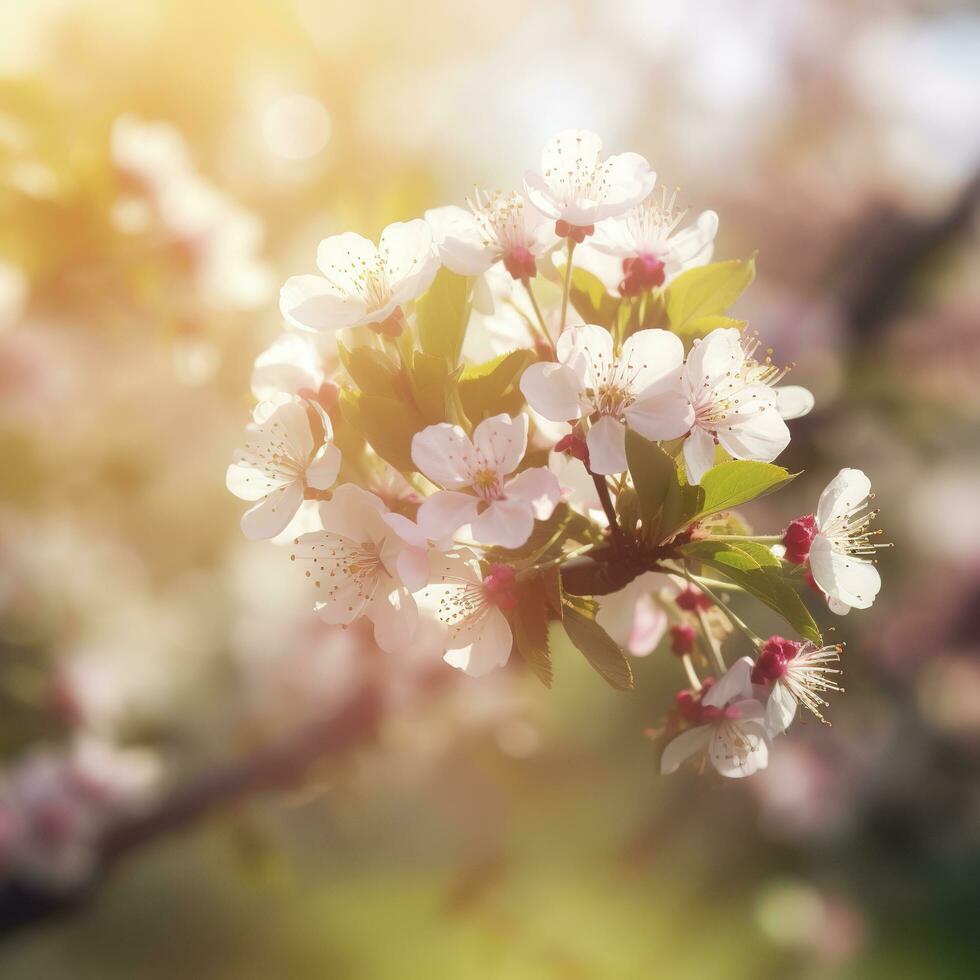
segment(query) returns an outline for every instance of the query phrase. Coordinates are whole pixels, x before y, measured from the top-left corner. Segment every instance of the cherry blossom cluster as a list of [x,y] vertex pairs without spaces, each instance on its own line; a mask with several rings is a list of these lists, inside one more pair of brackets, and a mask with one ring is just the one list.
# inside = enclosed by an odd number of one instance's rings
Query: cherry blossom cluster
[[72,889],[88,878],[98,862],[103,832],[121,818],[138,812],[156,798],[162,775],[158,757],[150,751],[120,748],[87,733],[79,736],[67,751],[36,749],[0,776],[0,878],[15,877],[49,889]]
[[[635,152],[604,157],[596,134],[568,130],[550,140],[518,191],[475,191],[464,207],[449,205],[385,228],[377,244],[353,231],[327,237],[316,250],[317,273],[292,276],[282,287],[279,306],[289,328],[257,359],[251,386],[259,404],[227,474],[228,489],[251,504],[241,521],[246,537],[279,542],[310,585],[316,614],[333,626],[369,620],[378,646],[394,655],[423,632],[435,656],[475,677],[507,664],[514,652],[550,687],[554,641],[562,632],[609,684],[622,690],[634,687],[628,656],[648,656],[664,641],[687,677],[662,730],[662,772],[673,772],[688,757],[707,758],[722,776],[745,776],[766,766],[772,740],[788,728],[800,704],[822,719],[828,693],[838,691],[840,647],[827,645],[804,597],[814,589],[834,614],[870,607],[880,587],[869,479],[859,470],[843,469],[821,495],[815,510],[777,534],[755,535],[734,508],[789,483],[794,476],[774,462],[790,442],[789,422],[814,408],[809,390],[784,383],[786,372],[729,308],[754,277],[754,260],[712,262],[718,215],[708,210],[688,222],[675,193],[662,192],[646,159]],[[782,616],[797,639],[758,636],[746,621],[755,602]],[[740,643],[750,650],[727,667],[723,649]]]

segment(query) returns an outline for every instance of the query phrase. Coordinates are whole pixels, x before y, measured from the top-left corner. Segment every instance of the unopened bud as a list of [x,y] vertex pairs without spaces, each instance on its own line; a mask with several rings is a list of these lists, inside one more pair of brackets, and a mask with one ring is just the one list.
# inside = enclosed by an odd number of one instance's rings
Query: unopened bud
[[682,656],[691,652],[694,648],[695,630],[691,625],[685,624],[681,624],[671,627],[670,631],[671,641],[671,649],[674,654],[678,656]]
[[817,532],[816,518],[811,514],[792,521],[787,528],[782,542],[786,550],[784,556],[786,560],[795,564],[804,564],[807,560],[813,539]]
[[706,611],[712,607],[713,603],[703,592],[689,584],[684,590],[676,596],[674,600],[678,607],[686,611],[691,612],[698,610]]
[[795,657],[800,648],[800,644],[777,635],[772,635],[762,646],[751,674],[751,680],[753,684],[764,684],[782,677],[785,672],[787,663]]

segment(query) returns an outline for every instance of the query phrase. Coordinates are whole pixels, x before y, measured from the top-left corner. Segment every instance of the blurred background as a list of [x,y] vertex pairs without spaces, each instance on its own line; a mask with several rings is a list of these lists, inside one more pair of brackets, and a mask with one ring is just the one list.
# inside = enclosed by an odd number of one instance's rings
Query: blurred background
[[[257,793],[132,846],[99,886],[84,890],[92,856],[38,849],[27,870],[64,908],[8,930],[0,944],[0,976],[59,978],[247,978],[974,977],[980,974],[980,506],[980,14],[972,3],[828,0],[653,2],[340,3],[330,0],[8,0],[0,6],[0,740],[6,784],[45,803],[47,844],[66,830],[49,775],[68,751],[129,795],[176,793],[219,768],[252,760],[308,721],[337,720],[351,748],[290,786]],[[639,150],[690,207],[720,212],[719,259],[758,253],[759,276],[738,309],[818,399],[781,462],[805,475],[746,514],[761,531],[813,510],[819,489],[844,465],[870,473],[892,550],[880,562],[885,585],[873,610],[834,623],[847,644],[845,694],[831,705],[832,727],[798,725],[760,776],[737,783],[682,774],[661,780],[645,728],[659,726],[683,677],[664,649],[634,663],[636,691],[610,691],[572,649],[557,649],[555,687],[548,692],[519,664],[479,682],[412,655],[385,657],[360,636],[318,624],[281,551],[240,536],[241,503],[224,490],[224,471],[250,409],[251,361],[281,330],[275,295],[286,275],[310,270],[317,240],[348,228],[367,235],[482,186],[514,188],[548,136],[568,126],[597,130],[609,151]],[[366,689],[381,707],[366,725],[345,708]],[[139,121],[171,123],[184,139],[145,137]],[[32,900],[15,892],[0,907],[13,923]],[[152,185],[167,167],[182,174],[177,194]]]

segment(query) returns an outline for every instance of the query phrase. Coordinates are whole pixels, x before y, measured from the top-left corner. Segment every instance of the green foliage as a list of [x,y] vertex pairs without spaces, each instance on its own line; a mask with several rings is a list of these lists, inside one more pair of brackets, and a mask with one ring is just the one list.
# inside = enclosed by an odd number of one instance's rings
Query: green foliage
[[472,302],[472,279],[455,274],[444,267],[439,270],[429,289],[416,303],[416,322],[419,343],[423,352],[444,359],[452,370],[459,362]]
[[412,396],[422,416],[428,425],[450,420],[449,400],[460,369],[451,373],[445,358],[415,350],[412,360],[412,369],[409,376]]
[[476,424],[488,417],[504,412],[513,415],[520,411],[525,401],[518,385],[526,368],[534,361],[534,352],[526,350],[516,350],[479,365],[465,366],[459,380],[459,390],[462,404],[468,418]]
[[361,431],[374,450],[384,459],[399,470],[410,471],[415,468],[411,457],[411,442],[414,434],[426,426],[425,420],[414,406],[401,399],[346,390],[341,392],[341,409],[346,420]]
[[563,607],[563,624],[569,640],[585,657],[594,669],[616,690],[631,690],[634,685],[632,672],[628,661],[622,650],[596,621],[598,605],[594,598],[566,595],[562,597]]
[[703,477],[700,484],[704,492],[704,502],[692,519],[697,520],[709,515],[732,508],[773,492],[794,479],[797,474],[790,474],[785,468],[769,463],[738,460],[731,460],[715,465]]
[[677,276],[666,288],[663,299],[670,329],[687,339],[702,336],[719,327],[743,327],[745,322],[732,319],[725,315],[735,301],[755,278],[755,258],[745,260],[730,260],[690,269]]
[[644,537],[652,543],[659,543],[692,521],[694,515],[703,507],[704,489],[682,483],[674,460],[657,444],[628,429],[626,439],[626,450],[628,465],[638,497]]
[[594,275],[583,269],[573,267],[570,294],[571,303],[586,323],[599,325],[611,329],[615,322],[620,305],[620,301],[609,295],[601,281]]
[[551,688],[553,681],[552,663],[548,642],[548,602],[544,583],[540,580],[532,580],[522,584],[518,591],[519,603],[511,615],[516,649],[545,687]]
[[383,352],[373,347],[361,346],[348,349],[338,340],[337,347],[341,363],[356,385],[362,392],[389,396],[397,393],[402,386],[401,368]]
[[684,545],[682,549],[685,557],[698,560],[720,572],[779,614],[803,637],[817,643],[821,643],[821,634],[813,618],[796,591],[787,581],[780,562],[765,545],[757,542],[740,542],[701,540]]

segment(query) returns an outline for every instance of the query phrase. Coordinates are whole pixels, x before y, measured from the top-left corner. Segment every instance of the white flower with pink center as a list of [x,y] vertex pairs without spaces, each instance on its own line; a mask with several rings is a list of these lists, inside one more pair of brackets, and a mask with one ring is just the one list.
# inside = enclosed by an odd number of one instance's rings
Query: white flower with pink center
[[661,760],[661,774],[673,773],[688,759],[706,754],[713,767],[723,777],[738,778],[750,775],[768,766],[770,739],[765,722],[766,710],[754,696],[750,677],[753,665],[749,658],[743,656],[708,691],[701,700],[698,713],[699,724],[675,737],[665,748]]
[[401,307],[427,290],[440,265],[428,224],[419,218],[408,222],[389,225],[382,233],[379,245],[355,233],[349,232],[327,238],[320,243],[317,254],[317,265],[321,274],[290,277],[280,291],[280,309],[286,320],[295,326],[312,331],[331,331],[360,325],[373,324],[394,334],[401,332],[403,315]]
[[256,408],[255,421],[247,427],[245,446],[235,452],[233,463],[227,468],[226,481],[228,489],[240,499],[257,502],[242,517],[241,526],[245,535],[252,539],[272,538],[284,530],[300,508],[308,490],[323,491],[332,486],[338,474],[341,461],[340,451],[332,444],[332,428],[327,414],[311,406],[311,411],[317,411],[318,424],[315,437],[305,402],[294,399],[281,404],[263,403]]
[[545,467],[528,468],[511,477],[523,459],[527,447],[528,421],[525,415],[514,417],[503,414],[486,419],[476,426],[471,440],[460,426],[444,423],[429,426],[413,437],[412,458],[421,473],[443,488],[424,500],[418,511],[418,525],[427,538],[438,541],[450,537],[465,525],[469,525],[472,539],[480,544],[516,548],[525,543],[533,530],[534,521],[548,519],[560,499],[561,491],[557,478]]
[[675,208],[676,190],[669,198],[665,189],[661,195],[652,194],[625,214],[599,223],[589,247],[622,260],[622,278],[618,285],[620,295],[635,296],[660,286],[684,270],[707,264],[711,259],[718,226],[718,215],[713,211],[703,211],[694,223],[678,231],[678,227],[687,212]]
[[451,205],[429,210],[425,214],[442,262],[451,271],[467,276],[480,276],[500,261],[514,279],[528,279],[536,276],[536,258],[557,243],[552,224],[519,193],[487,193],[476,190],[466,209]]
[[472,676],[482,676],[507,663],[513,644],[513,633],[504,612],[516,604],[514,570],[507,565],[493,565],[485,577],[471,551],[457,555],[444,557],[433,573],[429,583],[419,594],[420,605],[434,615],[445,630],[446,662]]
[[595,133],[582,130],[567,130],[549,140],[542,151],[540,172],[526,171],[524,181],[527,198],[544,216],[555,221],[557,234],[580,241],[593,231],[596,222],[622,214],[641,201],[652,191],[656,177],[645,158],[635,153],[625,153],[601,159],[602,141]]
[[531,365],[524,373],[519,385],[532,409],[551,421],[572,421],[586,417],[591,423],[586,439],[592,472],[602,474],[620,473],[627,469],[625,439],[627,427],[650,439],[667,439],[681,436],[690,428],[692,414],[679,386],[684,354],[681,338],[663,329],[642,330],[630,336],[616,356],[611,334],[601,326],[589,325],[564,330],[556,345],[557,362],[541,362]]
[[747,361],[739,331],[734,328],[719,328],[695,343],[683,368],[679,390],[682,397],[679,403],[676,389],[663,392],[648,400],[649,438],[670,439],[687,432],[683,453],[689,482],[696,485],[714,464],[715,446],[719,444],[735,459],[771,462],[784,450],[790,439],[789,431],[777,408],[775,398],[769,385],[746,375]]
[[418,610],[414,599],[399,573],[399,558],[406,545],[386,521],[386,507],[377,496],[352,484],[345,484],[337,488],[330,500],[320,504],[320,517],[324,530],[305,534],[296,539],[291,559],[306,567],[306,575],[314,585],[317,614],[330,625],[348,625],[364,615],[373,622],[375,641],[383,649],[392,653],[413,637],[418,623]]
[[809,567],[815,583],[825,595],[832,612],[843,615],[853,608],[865,609],[871,606],[881,587],[880,575],[873,561],[876,550],[890,545],[876,543],[873,539],[882,532],[869,530],[878,512],[870,509],[871,485],[869,478],[859,469],[846,468],[841,470],[821,494],[815,516],[815,531],[809,550]]

